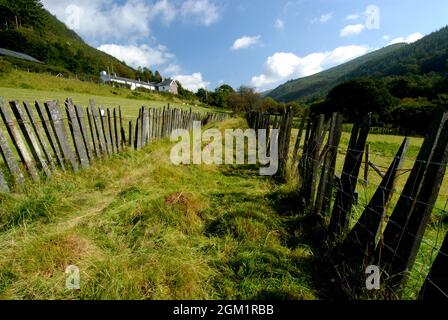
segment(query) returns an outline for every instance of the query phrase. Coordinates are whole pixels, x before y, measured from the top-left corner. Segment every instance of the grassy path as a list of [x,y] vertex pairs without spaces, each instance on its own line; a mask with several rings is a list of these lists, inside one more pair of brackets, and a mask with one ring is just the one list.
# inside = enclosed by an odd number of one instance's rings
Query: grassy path
[[[49,182],[38,184],[30,183],[19,193],[0,196],[0,299],[246,299],[273,298],[312,299],[316,297],[310,281],[309,262],[312,257],[311,249],[300,245],[288,246],[291,235],[288,234],[289,212],[278,212],[273,204],[274,195],[287,191],[267,178],[260,177],[255,167],[173,166],[169,160],[170,142],[163,141],[152,145],[140,152],[128,152],[96,164],[79,174],[57,175]],[[69,265],[79,266],[81,275],[81,289],[73,292],[65,288],[65,268]],[[241,125],[236,119],[223,124],[228,127]]]

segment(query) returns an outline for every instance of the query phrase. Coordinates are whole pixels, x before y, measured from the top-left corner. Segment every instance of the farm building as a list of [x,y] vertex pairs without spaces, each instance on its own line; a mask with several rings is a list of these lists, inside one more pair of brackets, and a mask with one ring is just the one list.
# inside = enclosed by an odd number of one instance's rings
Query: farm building
[[155,85],[157,86],[158,91],[165,92],[169,92],[174,94],[178,94],[178,85],[176,81],[172,79],[166,79],[161,82]]
[[105,71],[100,72],[100,78],[101,82],[105,83],[109,83],[122,85],[128,87],[132,90],[136,90],[138,88],[142,88],[153,91],[168,92],[175,94],[178,94],[178,86],[176,81],[171,79],[164,79],[161,83],[151,82],[147,82],[130,79],[116,76],[117,75],[110,75]]

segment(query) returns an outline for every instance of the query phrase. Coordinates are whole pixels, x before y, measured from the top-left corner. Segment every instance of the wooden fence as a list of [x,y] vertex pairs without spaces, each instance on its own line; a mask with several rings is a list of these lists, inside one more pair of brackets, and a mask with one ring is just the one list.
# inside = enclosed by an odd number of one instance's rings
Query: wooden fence
[[61,108],[56,101],[50,101],[43,104],[37,101],[32,105],[26,101],[21,104],[17,101],[10,101],[8,106],[0,96],[0,112],[4,127],[0,126],[0,153],[5,163],[0,168],[0,192],[9,192],[12,187],[23,184],[27,176],[36,181],[50,177],[53,171],[58,169],[63,171],[72,170],[76,172],[81,169],[88,168],[95,159],[107,157],[120,152],[128,148],[139,150],[156,139],[168,137],[174,129],[192,129],[193,121],[201,121],[203,125],[213,121],[221,121],[228,117],[228,114],[208,113],[200,113],[168,107],[160,108],[140,107],[138,119],[129,121],[127,133],[124,124],[124,119],[120,107],[111,109],[96,106],[94,101],[90,100],[89,106],[85,108],[74,104],[70,98],[65,101],[65,107]]
[[[431,243],[423,237],[434,211],[439,210],[441,215],[446,215],[446,209],[435,208],[445,174],[448,158],[448,112],[442,108],[436,115],[412,168],[408,169],[402,168],[409,145],[409,138],[405,137],[401,145],[386,172],[382,172],[369,159],[370,148],[366,145],[370,129],[370,115],[365,116],[352,126],[348,148],[341,148],[342,124],[341,114],[306,116],[302,118],[292,154],[288,162],[293,172],[297,172],[299,181],[299,195],[298,203],[306,214],[313,217],[326,231],[326,241],[332,244],[330,251],[337,257],[357,270],[362,270],[358,278],[365,280],[364,270],[367,266],[374,265],[380,268],[387,297],[400,297],[416,262],[416,258],[423,242],[434,253],[438,252],[437,259],[428,259],[432,267],[420,292],[419,299],[448,299],[448,234],[440,249],[438,243]],[[280,128],[280,136],[286,139],[291,136],[291,115],[288,110],[285,114],[273,120],[269,115],[252,113],[248,117],[250,125],[255,128]],[[376,186],[376,190],[366,203],[361,204],[358,194],[359,185],[366,183],[367,172],[362,173],[361,168],[364,163],[365,170],[372,166],[381,177],[381,182]],[[409,174],[403,189],[399,194],[396,190],[397,177],[403,174],[404,170]],[[280,137],[279,141],[280,159],[285,159],[287,150],[281,146],[285,143]],[[338,173],[337,158],[344,154],[342,171]],[[351,284],[357,287],[355,292],[365,289],[365,281]],[[393,195],[398,196],[398,201],[392,204]],[[444,230],[439,223],[438,236]]]

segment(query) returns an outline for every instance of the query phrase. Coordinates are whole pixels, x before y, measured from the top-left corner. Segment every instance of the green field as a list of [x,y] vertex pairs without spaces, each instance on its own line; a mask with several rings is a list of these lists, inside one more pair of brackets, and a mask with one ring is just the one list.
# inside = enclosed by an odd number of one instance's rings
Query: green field
[[135,120],[138,115],[138,111],[141,106],[154,107],[162,107],[169,104],[174,107],[189,109],[199,112],[219,111],[202,104],[184,101],[174,96],[168,95],[162,95],[155,93],[133,91],[123,88],[114,88],[108,85],[98,84],[71,79],[58,78],[47,74],[39,74],[20,71],[13,71],[7,74],[0,75],[0,95],[5,101],[12,100],[24,100],[33,101],[37,99],[42,102],[49,100],[58,100],[62,104],[69,96],[77,104],[87,106],[90,98],[94,99],[97,105],[102,105],[109,108],[121,106],[123,112],[123,116],[130,120]]
[[[0,298],[9,299],[304,299],[330,298],[322,295],[322,284],[313,277],[317,250],[293,227],[302,214],[294,211],[295,205],[288,195],[297,190],[297,180],[293,177],[284,185],[260,176],[256,167],[210,166],[174,166],[169,162],[170,142],[165,140],[153,144],[138,152],[130,151],[96,162],[88,169],[76,174],[56,172],[51,180],[38,183],[28,181],[25,187],[11,194],[0,194]],[[97,104],[107,107],[121,106],[125,119],[136,120],[139,106],[160,107],[169,103],[174,107],[191,108],[179,99],[146,93],[136,96],[129,90],[64,79],[54,81],[54,77],[17,72],[13,78],[0,78],[0,94],[4,99],[41,100],[57,99],[61,102],[68,97],[85,106],[90,98],[94,98]],[[416,297],[446,232],[445,211],[448,198],[448,185],[445,181],[404,296],[408,300]],[[399,136],[369,134],[368,142],[371,147],[370,160],[385,172],[404,138]],[[351,220],[353,225],[381,181],[381,177],[371,169],[368,184],[358,183],[359,200]],[[392,202],[395,203],[422,144],[423,138],[412,138]],[[65,290],[65,267],[73,264],[81,269],[81,291]],[[350,133],[343,133],[337,164],[337,173],[341,172]],[[244,120],[236,118],[219,125],[220,130],[246,126]],[[201,106],[191,106],[194,111],[205,112],[212,110]],[[297,131],[293,130],[292,145]]]
[[[49,182],[29,183],[21,193],[0,194],[0,298],[5,299],[314,299],[318,297],[310,278],[309,263],[313,257],[309,246],[291,245],[290,215],[281,215],[274,199],[288,191],[288,185],[277,185],[272,179],[259,176],[256,167],[208,166],[175,166],[170,163],[169,154],[172,143],[168,141],[160,141],[138,152],[130,151],[96,163],[90,168],[77,174],[56,174]],[[69,264],[80,267],[80,290],[70,291],[65,288],[65,269]],[[245,127],[244,121],[233,119],[219,125],[220,129]]]

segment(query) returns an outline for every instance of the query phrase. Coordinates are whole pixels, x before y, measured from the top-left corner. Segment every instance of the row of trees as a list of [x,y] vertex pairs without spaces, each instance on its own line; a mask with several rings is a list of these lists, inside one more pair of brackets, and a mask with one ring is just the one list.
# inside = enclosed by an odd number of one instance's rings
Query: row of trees
[[264,97],[253,88],[245,86],[242,86],[236,90],[227,84],[223,84],[212,92],[205,89],[199,89],[195,96],[202,102],[219,108],[231,109],[236,112],[262,111],[277,114],[283,111],[287,107],[289,106],[293,108],[297,114],[301,113],[304,109],[304,106],[297,102],[292,102],[287,104],[278,102],[270,97]]
[[135,75],[136,79],[140,79],[141,81],[150,82],[161,82],[163,79],[160,73],[156,70],[154,73],[149,69],[145,67],[140,67],[136,70]]
[[373,124],[379,126],[390,125],[404,128],[423,134],[428,127],[436,107],[441,104],[445,104],[448,91],[448,78],[440,78],[436,80],[422,76],[404,76],[402,77],[391,77],[380,79],[362,78],[346,82],[335,87],[328,95],[326,99],[312,105],[311,109],[316,113],[329,113],[337,111],[343,113],[347,121],[354,121],[364,114],[371,112],[373,116]]
[[38,0],[0,0],[0,19],[3,21],[0,21],[0,29],[18,29],[21,25],[32,26],[42,26],[44,17],[44,13],[42,3]]

